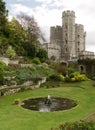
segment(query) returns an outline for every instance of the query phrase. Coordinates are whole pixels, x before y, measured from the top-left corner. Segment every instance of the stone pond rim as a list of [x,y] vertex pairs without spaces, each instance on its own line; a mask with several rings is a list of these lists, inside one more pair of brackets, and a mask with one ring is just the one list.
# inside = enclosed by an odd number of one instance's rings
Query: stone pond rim
[[32,110],[33,111],[46,112],[61,111],[68,110],[78,105],[76,101],[68,98],[56,97],[51,97],[50,101],[51,102],[47,104],[46,102],[47,98],[48,97],[38,97],[36,98],[30,98],[22,101],[21,106],[26,109]]

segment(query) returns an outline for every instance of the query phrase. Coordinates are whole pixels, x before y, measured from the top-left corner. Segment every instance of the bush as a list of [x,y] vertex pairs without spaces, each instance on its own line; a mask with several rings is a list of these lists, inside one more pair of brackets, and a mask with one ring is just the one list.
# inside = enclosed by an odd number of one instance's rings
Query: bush
[[68,122],[64,124],[61,124],[58,128],[52,129],[50,130],[94,130],[95,129],[95,125],[94,122],[90,121],[92,122],[79,121],[78,123],[77,121],[73,123],[68,123]]
[[44,62],[43,65],[43,66],[48,67],[49,65],[48,64]]
[[84,74],[77,74],[79,75],[75,75],[72,79],[71,77],[71,81],[86,81],[87,79],[86,75]]
[[14,102],[15,105],[18,105],[20,101],[20,99],[15,99]]
[[75,73],[71,73],[67,78],[66,76],[65,81],[77,82],[82,81],[86,81],[88,79],[86,75],[85,74],[81,74],[78,72],[73,72]]
[[50,76],[49,77],[48,79],[50,80],[57,81],[64,81],[65,77],[63,75],[59,74],[54,74]]
[[31,61],[36,64],[40,64],[41,63],[39,58],[37,57],[36,57]]
[[47,58],[48,60],[48,54],[46,50],[41,48],[41,50],[40,48],[38,53],[37,54],[37,58],[38,56],[41,61],[46,61]]

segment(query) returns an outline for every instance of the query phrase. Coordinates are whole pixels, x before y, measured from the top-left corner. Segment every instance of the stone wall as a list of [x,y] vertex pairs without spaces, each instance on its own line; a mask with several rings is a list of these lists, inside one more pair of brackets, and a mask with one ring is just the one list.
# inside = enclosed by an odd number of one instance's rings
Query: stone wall
[[4,85],[0,87],[0,94],[1,96],[6,95],[8,95],[16,93],[20,91],[22,91],[23,86],[25,90],[26,88],[26,90],[29,89],[35,89],[39,88],[42,83],[46,82],[46,77],[43,77],[41,81],[40,79],[35,85],[33,82],[34,81],[27,81],[21,85],[14,85],[10,86]]
[[54,56],[56,60],[60,59],[60,46],[56,44],[48,44],[48,57],[51,58]]
[[[75,21],[75,12],[73,11],[67,10],[62,13],[62,26],[54,26],[50,28],[50,43],[46,44],[46,47],[44,43],[43,47],[48,51],[48,57],[51,58],[51,56],[55,56],[57,58],[55,59],[61,60],[59,59],[68,60],[66,61],[70,60],[77,59],[79,58],[79,54],[81,51],[85,51],[85,44],[86,32],[84,30],[84,26],[80,24],[76,24]],[[92,58],[92,53],[90,53],[89,54]],[[58,46],[60,47],[57,47]]]
[[93,59],[95,58],[94,52],[86,51],[81,51],[79,54],[79,59],[84,59],[88,58]]
[[10,59],[5,57],[0,57],[0,61],[6,63],[4,64],[8,65],[10,61]]
[[76,42],[75,47],[76,51],[76,55],[78,58],[79,52],[86,50],[85,49],[85,39],[86,33],[84,31],[84,26],[80,24],[76,24],[75,27],[75,44]]
[[56,41],[58,45],[58,41],[62,41],[62,27],[61,26],[57,26],[55,27],[51,27],[50,30],[50,43],[52,43],[56,44]]

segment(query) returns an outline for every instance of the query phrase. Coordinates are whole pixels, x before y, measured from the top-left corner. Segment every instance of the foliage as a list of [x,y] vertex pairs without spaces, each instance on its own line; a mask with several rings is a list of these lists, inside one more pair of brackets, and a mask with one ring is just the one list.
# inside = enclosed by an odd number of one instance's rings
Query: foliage
[[80,75],[76,75],[70,79],[72,80],[70,81],[83,81],[87,80],[87,78],[85,74],[78,74]]
[[36,21],[33,16],[31,17],[23,13],[21,13],[17,16],[21,24],[27,32],[27,37],[29,41],[34,41],[38,39],[41,32],[39,27],[38,26],[37,22]]
[[0,69],[0,85],[3,85],[4,81],[3,73]]
[[32,62],[36,64],[40,64],[41,63],[39,58],[38,57],[34,57],[36,58],[33,58]]
[[48,59],[48,55],[46,50],[42,49],[39,49],[39,50],[36,56],[39,57],[40,60],[43,61],[47,60]]
[[6,69],[6,64],[5,63],[0,61],[0,70],[3,71],[4,71],[5,67]]
[[87,59],[79,59],[78,62],[79,65],[83,65],[85,68],[86,73],[88,77],[92,79],[93,76],[92,76],[95,72],[95,59],[85,58]]
[[9,45],[8,40],[5,36],[0,35],[0,54],[3,55],[5,54],[7,49]]
[[[1,110],[0,119],[1,119],[0,124],[0,130],[14,130],[14,128],[18,130],[50,130],[51,128],[55,128],[60,126],[59,125],[64,123],[67,122],[73,122],[81,120],[87,117],[93,113],[95,112],[95,87],[92,86],[92,82],[93,83],[90,79],[90,81],[83,82],[79,83],[80,82],[70,83],[64,83],[59,87],[56,87],[56,84],[55,85],[56,88],[51,88],[47,89],[43,87],[35,90],[30,90],[13,94],[13,95],[4,96],[0,98],[0,112]],[[29,98],[45,97],[48,95],[50,95],[52,99],[52,97],[60,97],[64,98],[64,97],[73,99],[78,101],[79,102],[79,106],[74,108],[70,110],[50,113],[46,112],[45,113],[26,110],[21,108],[21,107],[14,105],[13,107],[14,99],[20,98],[19,99],[22,101]],[[76,87],[79,86],[80,84],[80,87]],[[85,130],[86,129],[82,129],[83,130]],[[95,120],[95,117],[94,118]],[[94,130],[95,128],[93,129]]]
[[78,72],[74,72],[70,74],[65,78],[65,81],[76,82],[82,81],[86,81],[88,79],[86,75],[85,74],[81,74]]
[[33,59],[36,55],[38,51],[39,47],[39,42],[37,41],[33,41],[30,43],[28,39],[27,41],[27,37],[25,41],[21,41],[19,45],[20,46],[16,46],[16,51],[17,51],[19,55],[25,56],[31,58],[32,57]]
[[22,26],[17,19],[13,17],[11,21],[7,24],[9,24],[9,35],[10,33],[9,38],[9,42],[15,49],[18,55],[24,55],[25,51],[22,44],[25,44],[25,41],[24,43],[26,36],[26,32]]
[[26,81],[31,79],[32,78],[42,77],[46,77],[52,74],[53,73],[55,73],[55,71],[49,68],[45,67],[44,67],[41,65],[37,66],[39,65],[34,65],[31,67],[25,67],[17,69],[15,73],[16,73],[15,76],[16,76],[15,80],[16,80],[18,84],[21,84]]
[[48,80],[57,81],[64,81],[65,77],[63,75],[59,74],[52,74],[54,75],[50,75],[48,78]]
[[[25,33],[26,33],[22,26],[19,22],[14,16],[10,22],[9,21],[10,31],[10,38],[11,36],[15,43],[16,41],[19,42],[25,40],[25,36],[26,38]],[[19,43],[18,42],[18,44],[19,44]]]
[[[40,46],[40,40],[39,40],[40,38],[44,40],[44,39],[41,32],[39,27],[35,19],[33,18],[35,17],[31,17],[23,13],[19,14],[16,19],[13,17],[11,21],[8,21],[7,19],[8,11],[6,9],[5,2],[4,2],[1,0],[0,3],[0,53],[1,55],[5,54],[8,47],[10,44],[13,47],[16,52],[17,55],[19,56],[23,56],[32,57],[32,58],[36,57],[39,50]],[[39,52],[40,54],[38,54],[40,59],[43,60],[45,57],[46,59],[46,54],[44,53],[45,54],[44,57],[41,56],[41,52]],[[7,54],[9,55],[12,53]]]
[[77,71],[79,70],[78,65],[78,61],[70,61],[68,66],[70,70]]
[[2,1],[4,0],[0,0],[0,35],[2,35],[6,36],[7,34],[6,29],[7,31],[7,25],[6,27],[7,21],[8,10],[6,10],[5,2]]
[[40,41],[39,43],[39,38],[42,36],[41,33],[40,29],[35,19],[33,18],[35,17],[31,17],[23,13],[21,13],[17,16],[21,24],[26,32],[26,39],[25,39],[27,42],[28,43],[24,45],[27,50],[27,55],[31,57],[35,57],[39,49],[39,45]]
[[44,62],[43,65],[43,66],[48,67],[50,66],[48,64]]
[[19,98],[18,98],[14,100],[14,104],[17,105],[19,104],[20,100]]
[[91,64],[95,65],[95,59],[85,58],[87,59],[80,59],[78,60],[78,64],[91,65]]
[[3,85],[4,83],[4,71],[6,67],[5,63],[1,62],[0,63],[0,85]]
[[59,71],[57,72],[61,73],[65,76],[67,72],[67,68],[68,69],[66,64],[59,63],[55,63],[55,66],[54,64],[56,71]]
[[54,88],[61,87],[63,83],[64,82],[58,81],[56,82],[52,80],[48,80],[44,83],[42,83],[40,87],[50,88]]
[[16,79],[14,80],[16,80],[18,84],[22,84],[23,82],[27,81],[27,79],[31,78],[32,74],[31,75],[30,69],[25,67],[26,68],[21,68],[16,71]]
[[88,76],[88,78],[92,79],[90,80],[95,80],[95,73],[91,74],[91,72]]
[[80,122],[77,121],[73,123],[69,123],[67,122],[64,124],[62,124],[58,127],[60,128],[54,129],[51,130],[94,130],[95,129],[95,125],[94,122],[90,121],[91,122],[79,121]]
[[[95,111],[95,92],[94,94],[95,88],[93,87],[92,86],[92,81],[87,81],[80,84],[80,87],[84,87],[84,89],[80,88],[76,88],[73,86],[78,86],[79,84],[80,83],[66,83],[61,85],[63,86],[54,89],[50,88],[48,89],[44,88],[40,88],[36,90],[30,90],[23,92],[18,93],[0,98],[0,103],[1,117],[2,122],[0,122],[0,129],[2,129],[2,124],[3,126],[3,130],[7,130],[8,129],[12,130],[15,128],[17,128],[17,130],[32,130],[30,129],[37,130],[50,130],[53,126],[53,128],[56,127],[65,122],[73,122],[77,120],[77,121],[86,117]],[[31,98],[44,97],[48,95],[48,94],[51,95],[51,99],[53,97],[65,97],[74,99],[79,101],[79,106],[74,109],[66,111],[62,112],[64,111],[49,113],[45,112],[45,113],[38,112],[25,110],[20,107],[12,105],[15,99],[20,98],[18,99],[24,100],[31,97]],[[31,123],[32,121],[32,125],[30,125]],[[10,119],[10,120],[6,120],[8,119]],[[39,120],[40,117],[40,122]],[[53,120],[48,120],[51,119]],[[6,118],[7,115],[7,119]],[[11,123],[12,121],[12,125]],[[38,122],[38,126],[37,124]],[[21,125],[22,123],[22,127]]]
[[8,48],[10,49],[7,49],[6,53],[8,57],[12,58],[13,57],[17,54],[16,53],[14,49]]

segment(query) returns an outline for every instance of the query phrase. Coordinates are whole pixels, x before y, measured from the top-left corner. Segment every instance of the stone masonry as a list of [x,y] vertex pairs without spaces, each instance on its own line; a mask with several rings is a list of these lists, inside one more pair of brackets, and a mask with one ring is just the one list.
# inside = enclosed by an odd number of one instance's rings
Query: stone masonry
[[77,59],[80,57],[78,56],[82,54],[81,53],[86,55],[87,58],[87,55],[92,55],[89,57],[93,58],[94,54],[93,52],[86,51],[86,54],[85,51],[85,42],[86,32],[84,30],[84,26],[80,24],[76,24],[75,21],[75,13],[76,12],[67,10],[62,13],[62,26],[51,27],[50,30],[50,43],[45,44],[41,45],[48,51],[48,56],[49,58],[54,57],[55,57],[56,60],[65,60],[65,61]]

